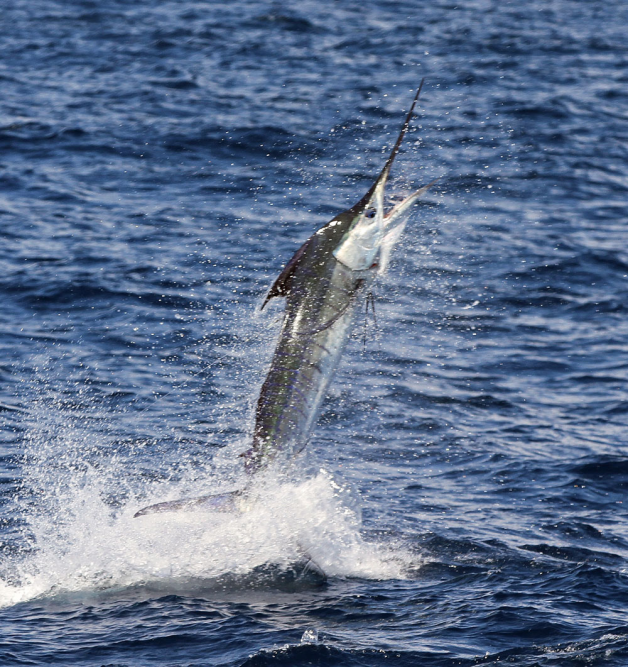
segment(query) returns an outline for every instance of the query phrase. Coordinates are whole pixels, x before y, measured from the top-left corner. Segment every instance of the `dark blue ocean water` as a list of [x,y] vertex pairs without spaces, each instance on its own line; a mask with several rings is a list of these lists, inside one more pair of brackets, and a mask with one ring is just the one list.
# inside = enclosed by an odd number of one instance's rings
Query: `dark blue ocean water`
[[[620,0],[466,1],[207,2],[188,0],[3,0],[0,17],[0,664],[97,666],[424,665],[430,667],[628,665],[628,308],[628,5]],[[240,454],[249,444],[254,404],[274,345],[281,304],[259,315],[264,291],[302,241],[339,211],[357,202],[379,172],[421,77],[427,77],[418,114],[394,170],[393,195],[442,177],[418,205],[388,273],[375,289],[377,323],[361,318],[306,455],[270,488],[265,502],[239,517],[194,513],[131,518],[144,504],[237,486]],[[327,581],[298,570],[304,548],[327,574]]]

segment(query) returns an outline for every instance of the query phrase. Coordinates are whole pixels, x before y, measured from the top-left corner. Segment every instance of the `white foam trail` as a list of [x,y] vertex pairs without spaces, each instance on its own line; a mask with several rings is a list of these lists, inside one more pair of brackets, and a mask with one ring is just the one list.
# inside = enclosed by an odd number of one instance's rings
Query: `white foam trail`
[[[136,510],[156,502],[228,491],[240,482],[238,454],[246,448],[241,442],[223,448],[204,466],[197,457],[185,461],[185,448],[161,449],[162,465],[169,474],[176,464],[176,480],[165,481],[145,472],[154,464],[142,441],[119,447],[107,434],[109,416],[92,408],[88,400],[80,410],[68,410],[54,392],[54,384],[41,382],[41,395],[30,403],[22,474],[23,488],[11,515],[24,523],[22,535],[23,553],[4,556],[0,563],[0,607],[41,597],[64,593],[156,584],[162,591],[188,581],[211,581],[224,575],[245,575],[266,564],[289,566],[307,553],[329,577],[403,578],[408,568],[416,567],[416,557],[401,548],[371,543],[362,538],[360,510],[345,489],[323,469],[306,479],[260,478],[258,495],[241,516],[201,511],[152,514],[133,519]],[[71,395],[81,397],[81,391],[74,387]]]
[[102,489],[95,471],[89,471],[82,484],[63,499],[63,510],[38,514],[29,521],[36,549],[14,565],[13,584],[0,581],[0,607],[58,593],[138,585],[190,579],[213,579],[227,574],[245,575],[257,567],[269,563],[287,566],[299,559],[305,549],[328,576],[376,578],[403,578],[404,554],[364,541],[360,534],[360,514],[343,503],[342,490],[325,471],[321,471],[312,478],[299,482],[265,482],[265,494],[242,515],[220,514],[201,511],[155,514],[133,519],[139,503],[135,500],[116,512],[102,500]]

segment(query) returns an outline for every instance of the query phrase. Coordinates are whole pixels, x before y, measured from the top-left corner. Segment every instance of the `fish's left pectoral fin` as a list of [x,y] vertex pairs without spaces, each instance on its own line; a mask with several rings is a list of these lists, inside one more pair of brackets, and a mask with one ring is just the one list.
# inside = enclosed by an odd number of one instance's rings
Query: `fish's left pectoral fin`
[[385,233],[381,243],[380,254],[377,274],[381,275],[385,273],[389,263],[391,252],[393,248],[399,240],[406,226],[412,205],[433,185],[440,179],[436,179],[414,192],[399,203],[385,216]]
[[414,192],[407,197],[402,201],[393,207],[393,208],[385,217],[385,225],[387,229],[395,222],[409,212],[410,207],[435,184],[441,179],[437,178]]
[[389,263],[392,250],[398,241],[406,226],[406,220],[405,220],[387,232],[384,237],[381,244],[379,260],[377,266],[377,274],[381,275],[385,274]]
[[200,510],[219,512],[236,512],[240,511],[240,506],[238,501],[242,498],[243,491],[240,490],[221,494],[211,494],[195,498],[190,498],[164,502],[151,505],[143,508],[134,514],[134,518],[150,514],[158,513]]

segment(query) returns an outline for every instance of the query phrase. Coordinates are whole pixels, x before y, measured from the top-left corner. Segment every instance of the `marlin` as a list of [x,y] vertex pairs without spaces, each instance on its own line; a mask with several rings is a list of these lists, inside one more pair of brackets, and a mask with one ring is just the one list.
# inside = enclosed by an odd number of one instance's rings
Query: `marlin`
[[[261,309],[273,298],[283,297],[286,301],[283,322],[268,374],[262,386],[256,408],[252,446],[242,456],[246,473],[251,477],[275,463],[292,459],[306,446],[316,422],[322,403],[351,333],[356,311],[364,301],[374,280],[386,271],[391,251],[403,232],[412,206],[436,181],[421,187],[386,212],[384,208],[385,187],[393,164],[408,128],[423,85],[422,81],[391,152],[381,172],[366,194],[352,207],[340,213],[316,232],[297,250],[268,291]],[[247,494],[245,490],[162,503],[144,508],[135,515],[200,507],[220,511],[238,510]]]

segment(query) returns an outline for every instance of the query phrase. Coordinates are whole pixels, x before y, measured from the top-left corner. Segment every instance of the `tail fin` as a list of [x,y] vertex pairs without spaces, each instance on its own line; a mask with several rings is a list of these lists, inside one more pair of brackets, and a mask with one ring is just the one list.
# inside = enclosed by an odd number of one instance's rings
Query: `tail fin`
[[238,512],[242,511],[241,501],[244,497],[244,490],[238,490],[236,491],[220,494],[212,494],[194,498],[183,499],[159,503],[145,507],[134,514],[134,518],[148,514],[168,512],[187,511],[199,509],[202,510],[218,512]]

